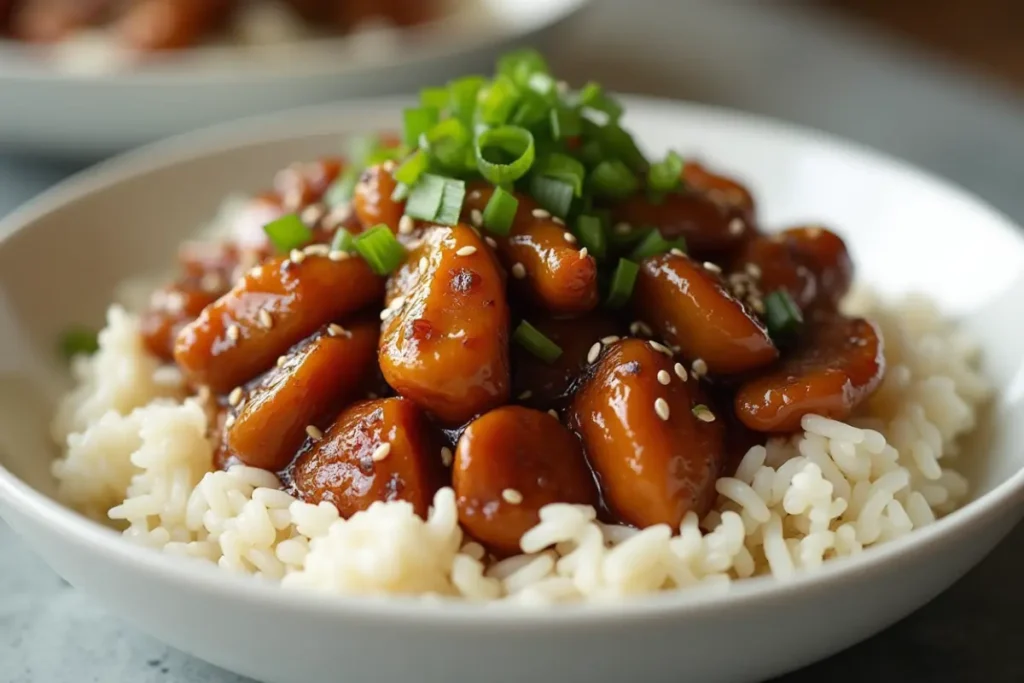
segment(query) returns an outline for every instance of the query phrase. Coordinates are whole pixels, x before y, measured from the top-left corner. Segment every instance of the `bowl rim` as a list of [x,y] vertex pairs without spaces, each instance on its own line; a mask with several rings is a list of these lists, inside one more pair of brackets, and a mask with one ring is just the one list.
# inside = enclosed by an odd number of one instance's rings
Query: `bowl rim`
[[[127,68],[84,74],[70,72],[56,67],[46,48],[0,39],[0,83],[37,83],[63,85],[82,85],[126,88],[141,87],[181,87],[252,84],[310,77],[352,77],[386,73],[418,63],[448,59],[501,45],[506,45],[558,27],[591,5],[594,0],[534,0],[539,10],[529,15],[529,21],[510,27],[498,23],[492,31],[477,32],[461,31],[458,40],[450,41],[449,26],[458,13],[473,10],[464,8],[417,26],[397,29],[424,40],[413,48],[381,60],[350,62],[344,59],[331,59],[332,50],[345,50],[350,44],[351,36],[311,36],[283,45],[293,63],[269,72],[263,68],[265,57],[282,48],[276,45],[250,47],[230,44],[199,45],[178,54]],[[255,62],[246,56],[253,48],[265,54]],[[504,0],[507,12],[515,8],[515,1]]]
[[[1024,501],[1024,468],[1019,469],[988,492],[928,526],[854,556],[831,559],[814,571],[800,572],[785,580],[765,575],[732,582],[727,591],[697,588],[632,597],[622,601],[562,605],[542,609],[443,599],[433,600],[402,596],[346,596],[291,590],[251,577],[232,574],[206,562],[171,556],[126,541],[119,533],[85,517],[28,485],[0,464],[0,501],[86,552],[93,552],[169,583],[182,584],[211,598],[257,601],[268,608],[334,618],[357,617],[407,625],[466,625],[500,629],[562,626],[593,627],[611,619],[616,623],[716,613],[785,600],[802,591],[827,589],[830,585],[866,575],[882,573],[902,558],[923,553],[975,528],[995,523]],[[123,180],[239,148],[311,137],[336,127],[339,134],[364,127],[368,116],[394,111],[409,100],[408,96],[391,96],[298,108],[217,125],[165,139],[116,156],[77,173],[51,187],[0,220],[0,247],[42,218],[97,191],[117,187]],[[755,133],[808,143],[833,155],[852,156],[867,164],[885,167],[936,189],[953,200],[967,204],[995,228],[1022,244],[1024,236],[1009,218],[980,199],[941,178],[892,156],[814,129],[727,108],[626,94],[627,117],[662,119],[682,116],[694,119],[714,119]]]

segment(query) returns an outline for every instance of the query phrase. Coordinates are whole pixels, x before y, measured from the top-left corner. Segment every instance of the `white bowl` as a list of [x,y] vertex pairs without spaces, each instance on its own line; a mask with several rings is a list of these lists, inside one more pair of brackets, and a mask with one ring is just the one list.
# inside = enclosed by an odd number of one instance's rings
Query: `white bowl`
[[538,611],[396,599],[346,599],[298,594],[134,546],[52,500],[46,425],[60,381],[60,368],[49,360],[54,338],[70,321],[98,322],[115,284],[125,277],[165,266],[175,244],[214,211],[224,194],[263,187],[273,171],[291,160],[315,156],[340,146],[341,135],[397,123],[400,103],[392,100],[291,113],[184,137],[127,155],[71,179],[0,222],[0,514],[67,580],[161,640],[217,665],[264,681],[441,681],[546,682],[757,681],[832,654],[880,630],[930,600],[981,559],[1021,517],[1024,500],[1024,326],[1024,301],[1016,288],[1024,259],[1024,241],[1009,220],[945,183],[883,156],[813,133],[724,110],[630,98],[628,123],[651,152],[669,146],[698,153],[752,183],[769,226],[815,218],[837,228],[848,238],[862,276],[886,294],[924,290],[958,318],[983,343],[985,370],[999,392],[968,452],[972,459],[973,500],[963,508],[909,536],[784,582],[768,578],[739,581],[725,594],[694,591],[659,595],[620,605],[585,605]]
[[250,48],[226,45],[197,47],[148,64],[110,70],[86,65],[100,61],[81,52],[69,53],[62,61],[10,41],[0,40],[0,147],[36,153],[95,158],[182,132],[249,115],[350,98],[404,92],[462,74],[490,70],[495,58],[514,44],[526,42],[544,45],[562,24],[585,6],[588,0],[451,0],[458,10],[444,19],[394,35],[387,43],[347,38],[321,38]]

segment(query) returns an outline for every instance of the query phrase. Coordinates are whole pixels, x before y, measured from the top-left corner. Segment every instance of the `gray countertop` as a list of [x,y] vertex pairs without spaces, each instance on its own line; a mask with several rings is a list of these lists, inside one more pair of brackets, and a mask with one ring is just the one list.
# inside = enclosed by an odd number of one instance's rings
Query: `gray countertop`
[[[573,80],[596,78],[619,90],[706,101],[771,115],[830,131],[885,150],[954,180],[1018,220],[1024,222],[1024,200],[1017,171],[1024,162],[1024,100],[878,37],[789,3],[633,0],[629,2],[597,2],[571,29],[556,48],[555,60]],[[63,583],[0,522],[0,683],[239,683],[243,680],[168,648],[107,613],[96,603]],[[779,679],[778,683],[867,680],[1016,682],[1024,680],[1024,659],[1020,657],[1024,595],[1016,583],[1024,573],[1024,527],[1019,528],[984,562],[945,594],[889,630],[828,660]],[[57,164],[0,158],[0,215],[74,169]]]

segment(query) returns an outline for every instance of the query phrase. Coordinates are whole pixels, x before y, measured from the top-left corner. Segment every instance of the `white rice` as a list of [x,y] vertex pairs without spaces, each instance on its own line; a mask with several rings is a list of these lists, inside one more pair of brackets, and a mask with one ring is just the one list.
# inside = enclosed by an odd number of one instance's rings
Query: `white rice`
[[974,428],[977,410],[990,388],[975,366],[977,351],[930,304],[917,298],[890,309],[858,296],[847,301],[850,312],[870,313],[884,331],[889,372],[879,391],[848,425],[814,415],[803,418],[803,433],[749,449],[734,475],[717,481],[718,501],[703,521],[689,513],[677,530],[661,524],[641,531],[599,523],[591,507],[552,503],[541,510],[541,522],[522,537],[523,554],[488,566],[484,549],[461,532],[452,489],[439,490],[427,520],[419,518],[407,502],[378,503],[344,521],[330,503],[314,506],[292,499],[269,472],[241,466],[212,472],[212,448],[205,438],[207,417],[196,401],[183,399],[173,381],[159,381],[160,367],[139,342],[136,319],[118,307],[111,308],[97,355],[74,364],[78,385],[60,407],[52,429],[66,450],[54,466],[62,498],[84,512],[118,521],[130,539],[163,551],[219,564],[224,569],[280,581],[285,588],[344,594],[412,594],[539,605],[556,602],[618,600],[637,594],[685,588],[724,589],[734,580],[767,573],[783,579],[837,557],[855,554],[929,524],[964,502],[970,485],[951,465],[958,453],[957,440]]

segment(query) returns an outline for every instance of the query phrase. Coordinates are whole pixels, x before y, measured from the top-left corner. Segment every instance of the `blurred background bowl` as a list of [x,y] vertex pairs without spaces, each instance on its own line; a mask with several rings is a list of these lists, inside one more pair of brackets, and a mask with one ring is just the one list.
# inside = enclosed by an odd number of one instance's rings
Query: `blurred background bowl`
[[139,63],[124,62],[108,45],[87,34],[66,43],[43,47],[0,39],[0,149],[10,152],[63,157],[96,158],[191,129],[244,116],[362,96],[413,91],[424,83],[440,83],[459,74],[488,70],[499,53],[526,42],[543,48],[550,43],[564,23],[585,7],[589,0],[456,0],[451,10],[436,20],[412,28],[370,28],[342,37],[313,37],[260,44],[209,44],[177,51]]

